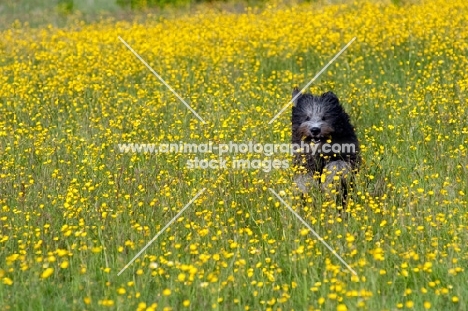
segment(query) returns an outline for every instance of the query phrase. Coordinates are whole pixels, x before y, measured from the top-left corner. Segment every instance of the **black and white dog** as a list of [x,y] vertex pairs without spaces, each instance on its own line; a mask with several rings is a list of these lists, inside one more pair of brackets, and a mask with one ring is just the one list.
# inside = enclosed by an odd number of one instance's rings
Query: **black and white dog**
[[301,191],[305,193],[314,185],[321,185],[323,191],[327,194],[334,195],[341,204],[345,207],[347,192],[352,178],[353,172],[357,171],[360,161],[358,140],[348,115],[344,110],[335,94],[330,92],[317,96],[310,94],[301,94],[297,88],[292,93],[293,100],[292,117],[292,141],[294,153],[294,164],[298,169],[298,173],[295,177],[295,181]]

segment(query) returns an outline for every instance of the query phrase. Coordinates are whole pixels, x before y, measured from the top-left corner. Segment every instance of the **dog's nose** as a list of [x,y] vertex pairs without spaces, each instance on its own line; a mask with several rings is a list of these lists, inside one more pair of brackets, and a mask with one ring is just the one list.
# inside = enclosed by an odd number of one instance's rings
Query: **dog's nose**
[[320,128],[316,127],[312,127],[310,130],[313,136],[314,135],[319,135],[320,133]]

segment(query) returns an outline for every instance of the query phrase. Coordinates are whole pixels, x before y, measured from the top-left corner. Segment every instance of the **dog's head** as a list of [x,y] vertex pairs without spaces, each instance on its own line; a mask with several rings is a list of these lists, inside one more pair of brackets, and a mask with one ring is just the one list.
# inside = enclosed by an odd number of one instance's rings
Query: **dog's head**
[[338,136],[345,131],[349,131],[348,127],[350,126],[349,117],[344,111],[337,97],[334,93],[330,92],[325,93],[320,96],[316,96],[309,94],[302,94],[296,87],[292,94],[293,99],[292,118],[292,130],[295,137],[308,143],[312,142],[317,144],[324,143],[334,136]]

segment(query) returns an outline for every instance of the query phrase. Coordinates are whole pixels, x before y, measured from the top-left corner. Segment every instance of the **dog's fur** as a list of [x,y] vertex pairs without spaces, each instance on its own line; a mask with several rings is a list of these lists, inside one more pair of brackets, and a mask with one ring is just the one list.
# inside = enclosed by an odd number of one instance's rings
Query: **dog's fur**
[[[348,115],[344,110],[335,94],[330,92],[317,96],[310,94],[301,94],[297,88],[292,93],[293,99],[300,94],[293,102],[292,115],[292,140],[293,146],[315,144],[316,151],[299,149],[294,152],[294,165],[300,169],[295,178],[295,182],[303,193],[307,193],[312,185],[321,185],[323,191],[329,195],[334,195],[338,202],[345,206],[347,193],[353,174],[358,168],[360,161],[358,140]],[[336,153],[330,150],[326,153],[322,148],[324,144],[335,145],[352,144],[355,149]]]

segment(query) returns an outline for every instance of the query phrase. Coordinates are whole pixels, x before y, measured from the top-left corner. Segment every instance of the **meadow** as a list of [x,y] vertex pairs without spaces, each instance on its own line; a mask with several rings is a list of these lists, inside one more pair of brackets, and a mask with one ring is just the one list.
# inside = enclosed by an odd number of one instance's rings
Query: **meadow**
[[[88,23],[75,17],[61,27],[47,24],[35,27],[18,21],[0,32],[0,310],[226,310],[468,310],[468,154],[468,108],[466,94],[468,86],[468,4],[464,1],[429,0],[408,2],[347,2],[340,4],[303,3],[296,5],[272,2],[261,9],[247,8],[241,12],[214,9],[208,4],[195,13],[163,17],[143,12],[130,21],[107,18]],[[316,94],[334,90],[351,117],[361,143],[363,163],[348,203],[349,218],[339,218],[336,205],[318,192],[311,193],[305,206],[292,185],[293,169],[189,169],[186,162],[194,158],[219,159],[217,152],[204,154],[119,152],[118,143],[225,143],[229,142],[286,143],[290,141],[290,108],[271,124],[267,124],[291,98],[293,86],[303,87],[354,36],[356,40],[308,89]],[[268,189],[276,191],[356,272],[355,276]],[[128,43],[206,122],[202,122],[135,57],[119,38]],[[207,189],[125,271],[118,273],[203,188]],[[224,155],[230,164],[235,158],[292,160],[289,154],[266,155],[253,153]]]

